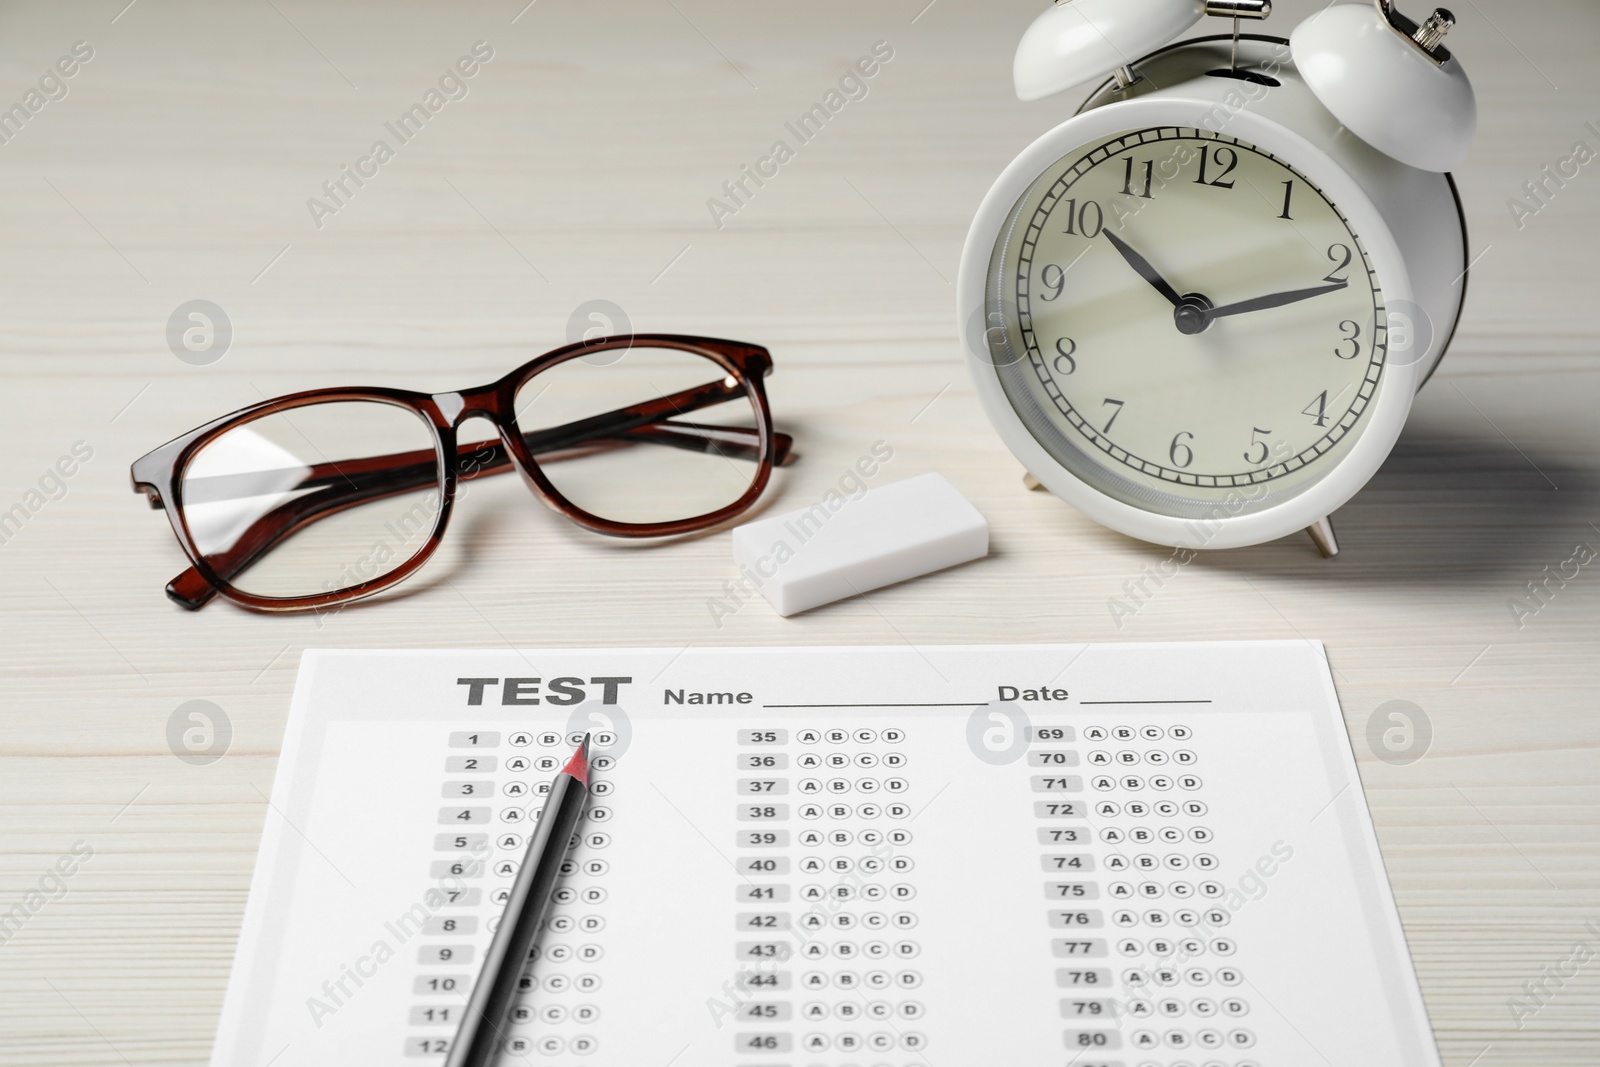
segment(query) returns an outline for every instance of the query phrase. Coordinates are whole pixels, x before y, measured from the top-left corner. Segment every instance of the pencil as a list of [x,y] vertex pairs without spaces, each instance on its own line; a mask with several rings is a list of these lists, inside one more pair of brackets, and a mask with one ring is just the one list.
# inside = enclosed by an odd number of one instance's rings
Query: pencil
[[520,980],[534,947],[573,834],[582,819],[589,794],[589,734],[554,779],[497,927],[445,1063],[445,1067],[492,1067],[503,1046],[507,1021],[518,994]]

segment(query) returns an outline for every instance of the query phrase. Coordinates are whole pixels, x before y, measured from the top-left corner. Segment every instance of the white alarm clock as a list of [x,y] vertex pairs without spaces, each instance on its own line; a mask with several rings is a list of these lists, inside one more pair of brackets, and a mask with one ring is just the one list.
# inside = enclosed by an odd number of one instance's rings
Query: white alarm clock
[[[962,253],[957,321],[985,412],[1032,478],[1100,523],[1146,541],[1195,549],[1246,546],[1307,529],[1326,556],[1338,552],[1328,517],[1372,477],[1392,449],[1418,391],[1449,344],[1462,306],[1468,265],[1465,224],[1449,170],[1464,155],[1476,126],[1475,98],[1459,63],[1441,43],[1454,19],[1440,10],[1418,25],[1382,1],[1328,7],[1299,25],[1289,40],[1239,32],[1239,18],[1265,18],[1270,0],[1063,0],[1035,20],[1020,44],[1013,69],[1018,96],[1033,100],[1091,80],[1106,79],[1077,113],[1026,148],[997,179],[977,212]],[[1209,13],[1233,18],[1232,33],[1164,45]]]

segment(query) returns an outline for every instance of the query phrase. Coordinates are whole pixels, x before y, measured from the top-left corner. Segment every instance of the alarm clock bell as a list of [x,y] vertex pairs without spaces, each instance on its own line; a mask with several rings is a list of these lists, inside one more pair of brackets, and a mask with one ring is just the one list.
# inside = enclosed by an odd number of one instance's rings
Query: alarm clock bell
[[1120,84],[1132,83],[1131,63],[1171,41],[1197,23],[1206,13],[1206,0],[1064,0],[1040,15],[1027,29],[1017,49],[1013,69],[1017,97],[1026,101],[1035,100],[1121,70]]
[[1453,169],[1464,157],[1476,130],[1476,103],[1472,87],[1460,64],[1441,42],[1456,20],[1448,10],[1436,9],[1420,26],[1393,8],[1386,0],[1375,0],[1377,12],[1356,4],[1334,5],[1303,21],[1290,36],[1292,57],[1307,85],[1325,107],[1361,139],[1386,154],[1416,168],[1440,173]]
[[[1442,41],[1456,20],[1448,10],[1437,9],[1419,25],[1397,10],[1389,0],[1374,0],[1374,4],[1333,4],[1302,22],[1289,38],[1293,60],[1316,98],[1358,137],[1380,151],[1413,167],[1436,172],[1449,171],[1463,159],[1476,129],[1476,99],[1466,74]],[[1017,48],[1013,70],[1017,97],[1031,101],[1109,75],[1123,88],[1137,80],[1136,62],[1191,28],[1205,15],[1233,18],[1236,38],[1241,18],[1264,19],[1271,13],[1271,0],[1060,0],[1031,24]]]

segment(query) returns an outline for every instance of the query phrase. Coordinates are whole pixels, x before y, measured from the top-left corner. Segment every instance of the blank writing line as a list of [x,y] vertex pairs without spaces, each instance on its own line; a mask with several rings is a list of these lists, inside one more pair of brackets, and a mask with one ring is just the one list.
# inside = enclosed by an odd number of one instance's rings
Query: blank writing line
[[783,709],[830,708],[916,707],[974,707],[983,706],[986,702],[962,702],[960,703],[863,703],[841,704],[820,703],[810,704],[765,704],[766,708]]
[[1134,705],[1157,704],[1208,704],[1213,702],[1208,699],[1191,699],[1187,700],[1113,700],[1091,701],[1079,701],[1080,705],[1086,706],[1095,705]]

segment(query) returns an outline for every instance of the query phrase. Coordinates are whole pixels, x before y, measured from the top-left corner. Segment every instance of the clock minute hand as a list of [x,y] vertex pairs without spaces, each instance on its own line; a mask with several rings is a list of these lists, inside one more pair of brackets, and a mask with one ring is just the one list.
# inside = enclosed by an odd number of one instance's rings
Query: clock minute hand
[[1110,230],[1105,229],[1104,234],[1118,252],[1136,272],[1162,295],[1175,307],[1179,306],[1182,299],[1177,292],[1146,259]]
[[1275,308],[1346,288],[1349,283],[1345,281],[1326,285],[1272,294],[1209,309],[1205,314],[1208,319]]

